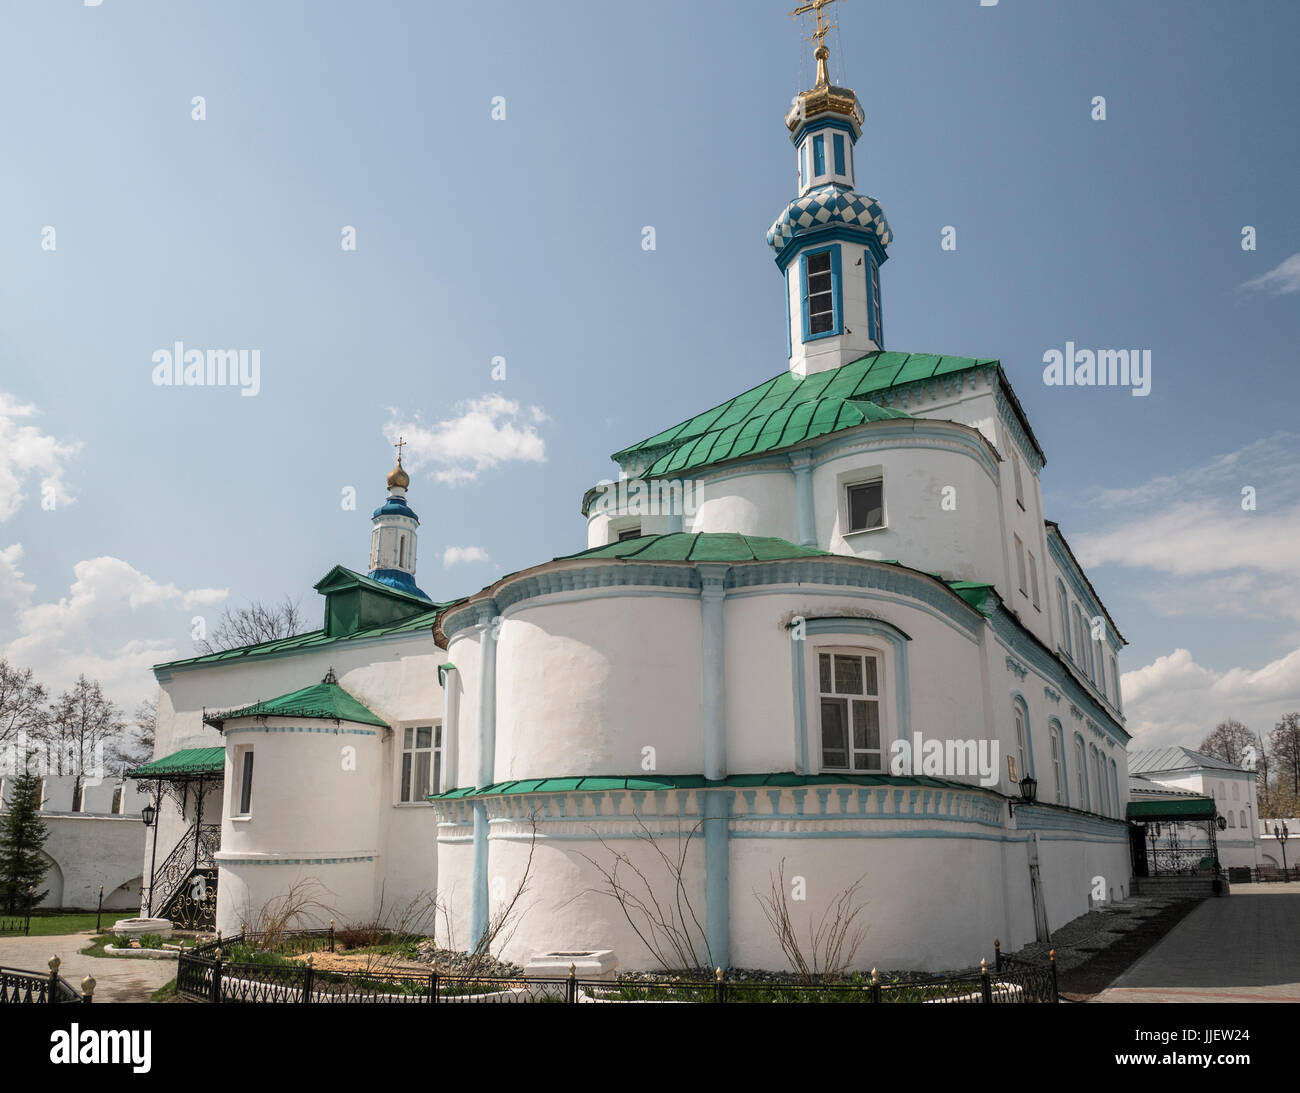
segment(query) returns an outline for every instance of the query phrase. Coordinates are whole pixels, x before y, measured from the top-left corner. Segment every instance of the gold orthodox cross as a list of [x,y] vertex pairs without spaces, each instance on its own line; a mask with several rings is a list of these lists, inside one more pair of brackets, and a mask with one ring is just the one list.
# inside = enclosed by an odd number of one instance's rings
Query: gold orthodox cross
[[792,17],[798,17],[809,12],[815,12],[816,26],[810,40],[815,41],[818,46],[822,46],[825,35],[837,24],[827,22],[822,9],[837,0],[809,0],[788,14]]
[[401,449],[407,444],[399,434],[399,441],[394,445],[397,450],[397,457],[399,466],[401,462]]

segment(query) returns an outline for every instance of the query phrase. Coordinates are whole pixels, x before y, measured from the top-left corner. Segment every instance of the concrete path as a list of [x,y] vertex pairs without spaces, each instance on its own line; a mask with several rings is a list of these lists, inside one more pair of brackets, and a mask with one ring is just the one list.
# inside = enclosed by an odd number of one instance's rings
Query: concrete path
[[48,960],[53,955],[58,955],[61,961],[59,975],[80,990],[81,981],[88,973],[96,979],[95,1002],[148,1002],[153,991],[176,977],[176,961],[118,957],[90,957],[81,955],[80,950],[88,946],[95,936],[91,933],[38,937],[0,937],[0,966],[48,974]]
[[1209,898],[1175,926],[1170,933],[1095,998],[1095,1002],[1300,1002],[1300,882],[1236,885],[1229,897]]

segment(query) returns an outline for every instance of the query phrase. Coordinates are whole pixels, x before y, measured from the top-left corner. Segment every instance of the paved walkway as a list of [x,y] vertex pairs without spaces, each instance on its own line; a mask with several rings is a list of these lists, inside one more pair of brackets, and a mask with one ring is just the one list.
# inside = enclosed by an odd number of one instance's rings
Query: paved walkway
[[53,955],[58,955],[61,961],[59,975],[79,990],[83,978],[89,974],[96,979],[95,1002],[147,1002],[154,991],[176,977],[176,961],[118,957],[90,957],[81,955],[80,950],[88,946],[94,937],[92,933],[38,937],[0,937],[0,966],[48,974],[48,960]]
[[1300,882],[1236,885],[1229,897],[1209,898],[1175,926],[1171,932],[1092,1001],[1103,1002],[1300,1002]]

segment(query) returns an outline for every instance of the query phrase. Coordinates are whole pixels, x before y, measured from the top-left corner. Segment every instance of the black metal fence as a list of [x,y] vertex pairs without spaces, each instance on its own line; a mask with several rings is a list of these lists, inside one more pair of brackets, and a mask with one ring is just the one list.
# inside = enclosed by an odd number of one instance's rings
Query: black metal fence
[[82,983],[87,989],[84,994],[58,975],[59,961],[56,956],[50,960],[50,973],[44,973],[0,967],[0,1004],[38,1004],[91,1003],[95,981],[89,977]]
[[212,1003],[285,1003],[294,1004],[351,1003],[413,1004],[454,1002],[491,1004],[548,1002],[566,1004],[585,1002],[782,1003],[900,1003],[985,1004],[1052,1003],[1060,1000],[1054,956],[1044,966],[1004,958],[996,944],[997,962],[959,975],[886,982],[876,973],[862,980],[819,983],[729,980],[720,969],[711,980],[668,977],[615,981],[579,979],[571,965],[568,977],[547,978],[428,974],[380,969],[342,972],[314,968],[311,952],[332,950],[333,932],[315,931],[274,937],[280,954],[306,954],[306,960],[287,962],[278,957],[232,961],[224,958],[233,949],[256,958],[260,938],[249,934],[211,942],[179,954],[177,993],[190,1000]]

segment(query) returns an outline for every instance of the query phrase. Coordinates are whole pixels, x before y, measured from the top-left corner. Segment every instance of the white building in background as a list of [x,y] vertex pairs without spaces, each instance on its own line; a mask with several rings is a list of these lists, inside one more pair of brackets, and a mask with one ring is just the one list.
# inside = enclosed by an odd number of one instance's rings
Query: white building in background
[[[797,193],[769,231],[789,321],[786,369],[741,394],[615,454],[621,483],[586,492],[587,550],[512,573],[473,595],[435,603],[414,583],[417,527],[400,458],[374,522],[369,574],[334,567],[315,587],[325,598],[323,627],[309,634],[159,666],[157,760],[140,771],[162,803],[145,871],[153,913],[214,919],[227,934],[297,882],[313,882],[338,922],[368,920],[423,893],[436,897],[459,948],[496,933],[495,953],[518,961],[544,950],[613,949],[624,967],[658,967],[654,923],[627,919],[605,875],[645,876],[702,963],[780,969],[788,964],[759,904],[779,877],[805,898],[787,904],[801,932],[860,878],[869,932],[856,957],[860,966],[952,968],[988,956],[995,936],[1010,950],[1129,890],[1128,765],[1117,659],[1124,642],[1057,525],[1044,517],[1039,479],[1046,459],[1003,366],[995,359],[908,353],[887,348],[881,274],[893,237],[878,202],[859,194],[853,153],[865,118],[854,91],[830,84],[825,46],[818,45],[818,80],[785,119],[796,157]],[[903,742],[919,752],[912,770],[890,763]],[[1036,778],[1037,803],[1020,802],[1025,776]]]
[[1217,815],[1224,821],[1215,837],[1222,867],[1255,867],[1269,862],[1261,860],[1256,789],[1256,772],[1182,746],[1174,746],[1158,749],[1131,751],[1129,757],[1129,769],[1135,779],[1131,786],[1135,795],[1154,796],[1143,792],[1137,780],[1180,793],[1197,795],[1213,800]]
[[[41,815],[49,834],[42,851],[51,864],[42,887],[49,893],[38,909],[95,909],[103,886],[103,907],[107,910],[134,909],[140,905],[142,877],[140,852],[146,836],[140,813],[146,800],[132,781],[83,779],[79,797],[74,775],[51,775],[43,777]],[[0,778],[0,807],[8,808],[14,778]]]

